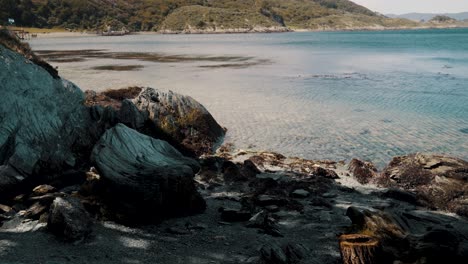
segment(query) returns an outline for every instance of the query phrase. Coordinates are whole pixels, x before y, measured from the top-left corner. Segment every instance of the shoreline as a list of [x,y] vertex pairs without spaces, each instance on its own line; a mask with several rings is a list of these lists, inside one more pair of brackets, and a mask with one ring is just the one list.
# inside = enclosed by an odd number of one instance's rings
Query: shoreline
[[[335,29],[331,28],[314,29],[300,28],[281,28],[277,29],[265,28],[243,29],[229,29],[213,31],[211,30],[177,31],[166,30],[162,31],[145,31],[131,32],[125,35],[213,35],[236,34],[261,34],[284,33],[296,33],[319,32],[365,32],[370,31],[374,32],[385,31],[393,31],[406,30],[410,31],[415,30],[448,29],[461,29],[468,28],[468,25],[455,25],[451,26],[429,26],[407,27],[366,27],[344,28]],[[95,32],[81,31],[61,31],[59,32],[47,32],[43,33],[39,32],[36,33],[39,38],[44,38],[51,37],[49,38],[70,37],[86,37],[101,36]],[[114,36],[102,36],[105,37],[116,37]]]

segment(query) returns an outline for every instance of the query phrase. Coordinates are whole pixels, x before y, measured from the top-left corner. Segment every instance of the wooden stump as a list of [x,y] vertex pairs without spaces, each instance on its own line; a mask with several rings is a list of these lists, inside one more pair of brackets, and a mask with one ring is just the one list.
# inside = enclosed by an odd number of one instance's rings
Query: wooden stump
[[343,264],[375,264],[379,263],[379,258],[381,257],[380,246],[379,241],[375,238],[370,236],[359,234],[346,234],[339,237],[339,243]]

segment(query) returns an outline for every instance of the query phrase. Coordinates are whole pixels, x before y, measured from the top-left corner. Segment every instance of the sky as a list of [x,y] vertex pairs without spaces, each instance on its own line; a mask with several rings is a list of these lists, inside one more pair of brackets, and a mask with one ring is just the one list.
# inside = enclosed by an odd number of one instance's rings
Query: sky
[[422,13],[449,13],[468,12],[468,0],[350,0],[372,10],[385,14],[393,13],[394,14],[399,14],[415,12]]

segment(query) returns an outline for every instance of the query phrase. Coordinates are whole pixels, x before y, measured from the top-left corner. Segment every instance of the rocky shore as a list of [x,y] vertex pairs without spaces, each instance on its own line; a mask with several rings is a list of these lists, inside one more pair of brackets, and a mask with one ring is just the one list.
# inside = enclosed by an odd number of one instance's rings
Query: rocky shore
[[0,156],[0,242],[1,262],[11,263],[308,263],[466,263],[468,256],[468,162],[452,157],[419,153],[394,158],[383,171],[378,171],[372,163],[355,159],[347,163],[324,160],[318,161],[287,157],[277,153],[234,150],[228,145],[220,146],[226,131],[203,106],[191,97],[147,87],[132,87],[100,93],[89,91],[85,93],[73,84],[63,79],[46,63],[33,56],[28,48],[3,33],[0,40]]

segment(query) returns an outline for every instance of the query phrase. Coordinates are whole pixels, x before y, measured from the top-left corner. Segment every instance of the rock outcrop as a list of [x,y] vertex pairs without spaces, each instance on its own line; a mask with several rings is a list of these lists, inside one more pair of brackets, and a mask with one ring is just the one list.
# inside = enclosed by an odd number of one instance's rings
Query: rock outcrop
[[101,175],[105,191],[104,198],[113,212],[122,217],[121,221],[140,222],[147,222],[157,219],[161,219],[167,216],[178,216],[202,212],[205,208],[205,203],[197,191],[193,179],[195,173],[200,169],[197,162],[184,156],[165,141],[155,139],[137,132],[119,123],[117,126],[107,131],[96,145],[92,154],[92,161]]
[[[225,134],[225,130],[221,127],[207,110],[199,103],[191,97],[178,94],[171,91],[166,92],[151,88],[130,87],[125,89],[112,90],[101,93],[87,91],[87,105],[107,107],[114,109],[114,113],[103,114],[109,123],[122,123],[142,133],[168,141],[185,154],[196,156],[207,153],[212,153],[217,144],[221,142]],[[100,108],[101,117],[103,112],[111,110],[108,109],[104,110]]]
[[12,51],[0,44],[0,112],[0,193],[4,195],[25,181],[34,181],[38,176],[45,177],[50,177],[76,167],[80,164],[80,160],[88,155],[87,149],[91,149],[93,142],[89,135],[90,119],[89,110],[82,104],[84,100],[84,94],[78,87],[67,81],[52,75],[42,67],[20,54]]
[[416,194],[420,200],[425,201],[428,206],[432,208],[451,211],[463,216],[468,216],[468,162],[460,159],[445,156],[425,154],[414,154],[394,158],[385,169],[382,173],[380,181],[385,187],[396,187],[410,191]]

